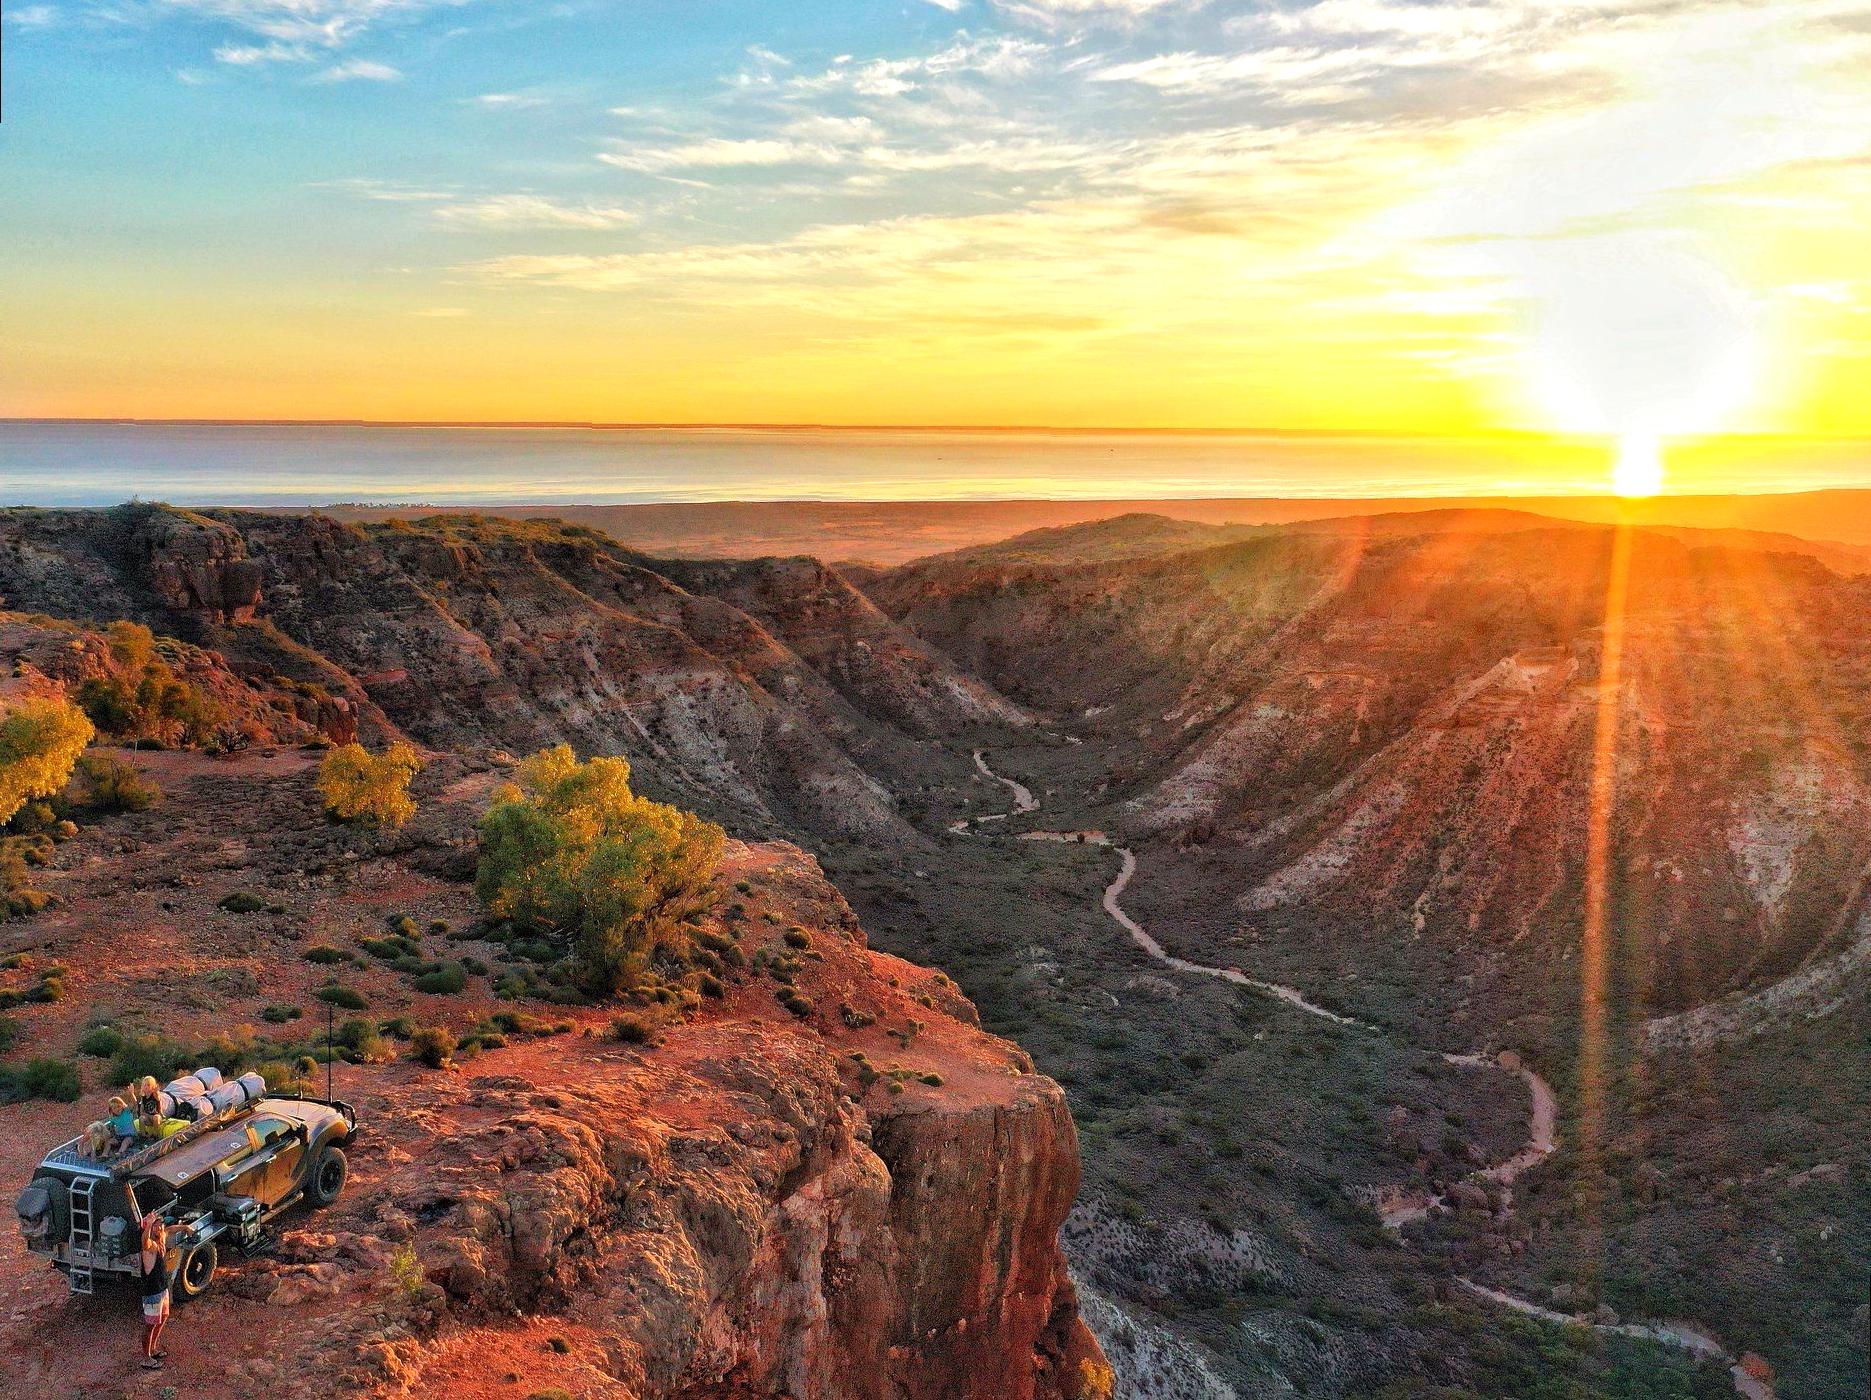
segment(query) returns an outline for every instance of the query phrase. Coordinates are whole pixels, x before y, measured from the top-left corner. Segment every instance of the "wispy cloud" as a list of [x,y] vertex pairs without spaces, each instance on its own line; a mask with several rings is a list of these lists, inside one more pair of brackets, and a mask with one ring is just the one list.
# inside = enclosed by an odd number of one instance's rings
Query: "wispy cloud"
[[395,67],[381,62],[361,59],[352,59],[328,66],[317,74],[314,81],[322,83],[335,83],[357,81],[384,83],[400,81],[405,75]]
[[629,227],[641,223],[641,215],[633,210],[615,206],[569,203],[534,194],[511,193],[493,195],[470,201],[443,204],[434,209],[434,217],[443,224],[459,228],[608,230]]
[[686,169],[721,170],[743,167],[771,167],[791,165],[836,164],[840,156],[835,148],[823,144],[789,139],[755,138],[736,139],[714,138],[671,145],[636,147],[599,153],[598,160],[621,169],[647,173]]
[[51,28],[60,22],[61,14],[57,7],[46,4],[34,4],[17,8],[5,16],[6,20],[15,27],[24,30],[42,30]]
[[542,108],[550,105],[550,99],[540,95],[517,92],[494,92],[480,95],[464,100],[465,104],[492,111],[509,111]]

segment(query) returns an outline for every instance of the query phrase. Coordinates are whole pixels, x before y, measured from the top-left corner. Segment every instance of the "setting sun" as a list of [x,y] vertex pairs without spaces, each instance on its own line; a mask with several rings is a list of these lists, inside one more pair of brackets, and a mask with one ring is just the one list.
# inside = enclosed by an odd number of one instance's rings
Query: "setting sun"
[[1664,468],[1660,442],[1655,438],[1639,435],[1631,435],[1620,439],[1612,479],[1613,490],[1620,496],[1629,498],[1654,496],[1660,492],[1664,483]]

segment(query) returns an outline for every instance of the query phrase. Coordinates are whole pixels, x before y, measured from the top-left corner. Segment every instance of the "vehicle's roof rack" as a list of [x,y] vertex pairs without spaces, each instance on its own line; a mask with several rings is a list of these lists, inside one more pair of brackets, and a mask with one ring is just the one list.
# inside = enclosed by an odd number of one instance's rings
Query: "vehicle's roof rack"
[[209,1117],[198,1120],[169,1137],[157,1140],[129,1155],[115,1160],[107,1165],[112,1179],[120,1179],[141,1169],[217,1129],[229,1125],[252,1112],[254,1103],[248,1103],[218,1111]]
[[212,1131],[229,1125],[251,1113],[257,1105],[257,1100],[223,1110],[190,1124],[171,1136],[151,1142],[129,1154],[110,1159],[101,1159],[90,1154],[86,1138],[81,1135],[52,1150],[43,1159],[43,1165],[61,1167],[97,1174],[106,1174],[117,1181],[144,1168]]

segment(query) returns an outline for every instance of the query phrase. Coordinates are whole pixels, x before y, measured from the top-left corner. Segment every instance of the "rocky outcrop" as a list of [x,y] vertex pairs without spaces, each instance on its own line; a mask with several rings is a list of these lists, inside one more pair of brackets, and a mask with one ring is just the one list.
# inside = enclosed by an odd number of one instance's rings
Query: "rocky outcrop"
[[[774,846],[737,854],[729,873],[813,949],[796,985],[816,1008],[802,1019],[781,1009],[759,983],[730,990],[723,1014],[673,1026],[642,1048],[590,1037],[554,1043],[549,1057],[428,1081],[375,1106],[355,1191],[316,1234],[245,1277],[246,1293],[276,1306],[334,1294],[344,1303],[324,1343],[358,1358],[340,1390],[407,1397],[447,1392],[464,1355],[514,1317],[548,1317],[617,1397],[813,1396],[814,1400],[1105,1400],[1109,1373],[1079,1313],[1058,1237],[1079,1185],[1076,1140],[1062,1092],[1013,1047],[984,1034],[946,978],[870,953],[847,907],[800,852]],[[404,1251],[424,1283],[389,1289],[391,1252]],[[353,1296],[358,1263],[373,1271],[364,1301]]]

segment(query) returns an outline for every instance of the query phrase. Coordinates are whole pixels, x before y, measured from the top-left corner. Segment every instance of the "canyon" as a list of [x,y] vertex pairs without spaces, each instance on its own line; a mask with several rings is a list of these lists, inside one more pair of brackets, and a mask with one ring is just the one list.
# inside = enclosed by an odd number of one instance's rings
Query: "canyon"
[[[110,665],[100,631],[119,618],[146,623],[224,700],[227,756],[130,755],[197,807],[235,813],[224,832],[124,816],[63,845],[48,878],[63,907],[6,930],[6,947],[80,968],[123,963],[57,1006],[21,1010],[35,1044],[73,1041],[94,1008],[154,1014],[133,968],[186,920],[202,1034],[293,991],[291,943],[361,929],[395,909],[464,921],[472,814],[515,756],[553,742],[629,757],[646,791],[716,817],[738,838],[728,901],[761,939],[795,924],[821,953],[805,1024],[746,987],[641,1049],[613,1044],[588,1012],[564,1035],[506,1046],[440,1079],[399,1063],[355,1070],[389,1127],[359,1199],[424,1261],[390,1336],[367,1336],[351,1274],[385,1297],[382,1260],[344,1233],[309,1227],[278,1284],[344,1341],[350,1385],[385,1394],[474,1389],[496,1373],[589,1395],[839,1395],[840,1375],[887,1375],[890,1394],[1095,1395],[1107,1357],[1118,1394],[1148,1396],[1733,1394],[1729,1364],[1769,1369],[1781,1397],[1844,1397],[1863,1363],[1860,1263],[1871,1251],[1866,893],[1871,685],[1866,579],[1831,547],[1721,530],[1614,528],[1487,509],[1236,526],[1126,515],[872,569],[794,559],[652,559],[584,525],[508,519],[357,520],[149,507],[0,514],[0,638],[20,686],[60,688]],[[302,745],[351,737],[421,745],[423,814],[408,837],[353,848],[316,818]],[[1605,890],[1604,1045],[1581,1055],[1587,885]],[[238,940],[209,897],[251,877],[293,912]],[[61,1305],[41,1296],[7,1343],[51,1374],[53,1352],[28,1345]],[[51,1132],[50,1105],[12,1105],[15,1141]],[[222,1303],[266,1333],[272,1295]],[[474,1182],[474,1160],[512,1162],[498,1192]],[[1606,864],[1587,868],[1594,812],[1606,822]],[[366,989],[399,1011],[413,994],[388,983]],[[896,1094],[859,1068],[900,1064]]]

